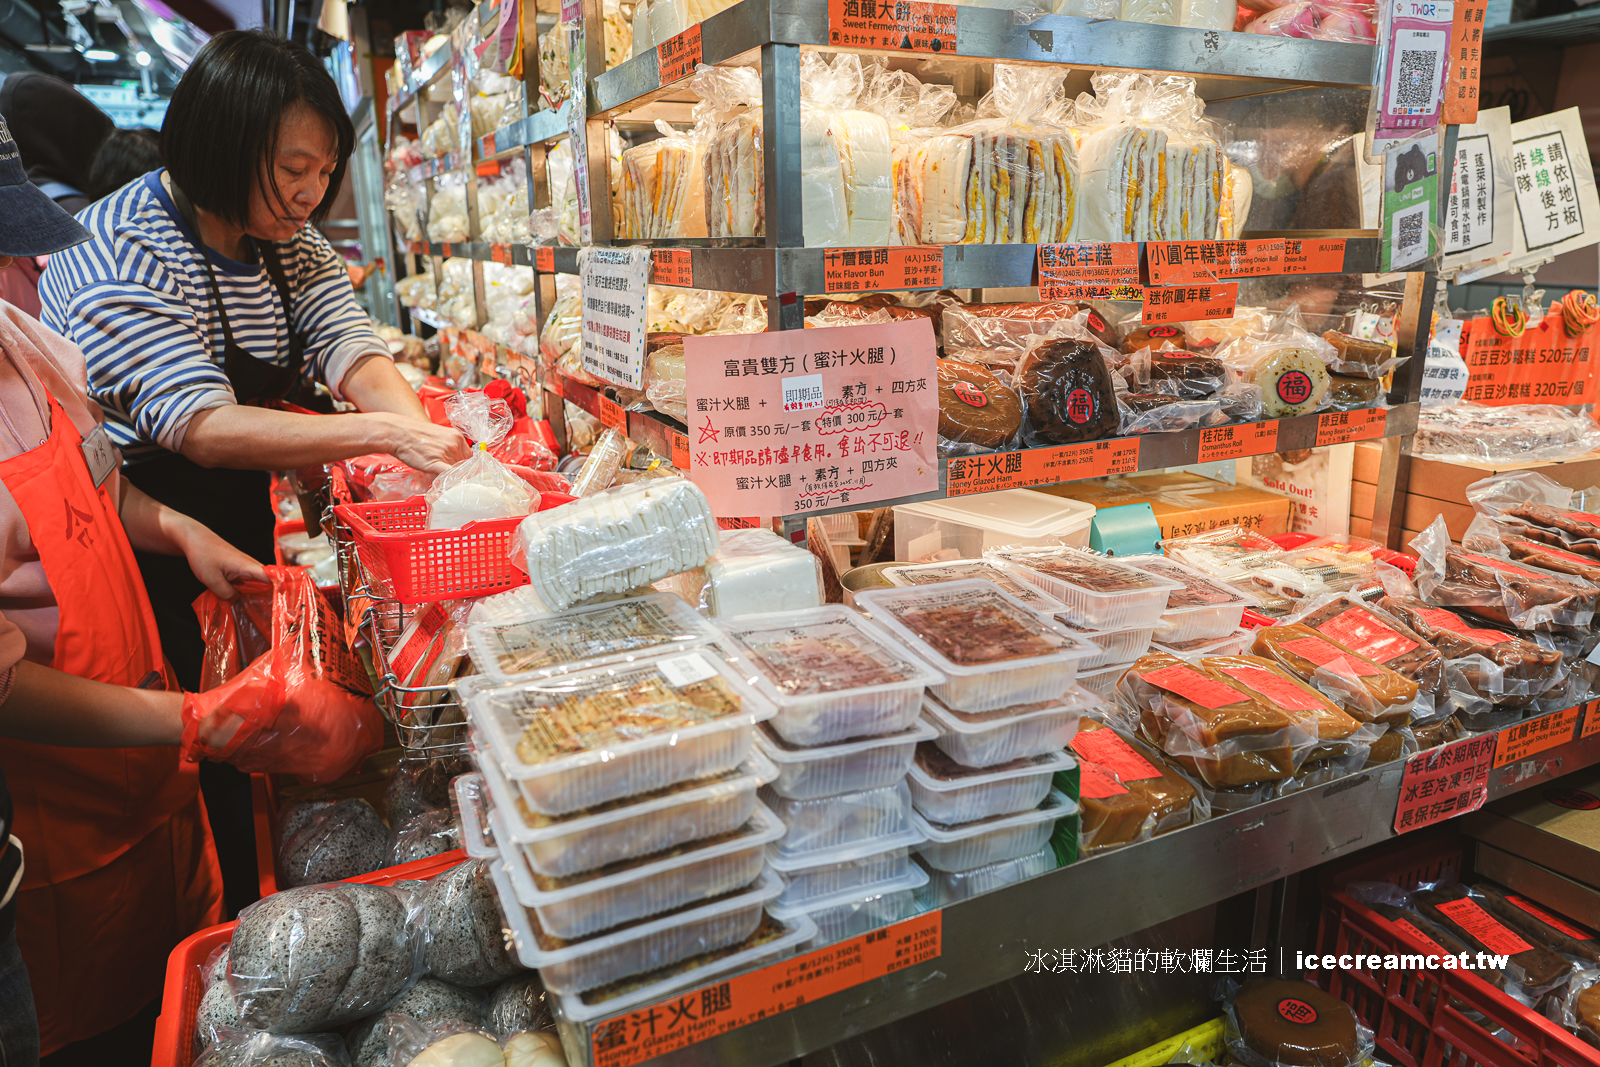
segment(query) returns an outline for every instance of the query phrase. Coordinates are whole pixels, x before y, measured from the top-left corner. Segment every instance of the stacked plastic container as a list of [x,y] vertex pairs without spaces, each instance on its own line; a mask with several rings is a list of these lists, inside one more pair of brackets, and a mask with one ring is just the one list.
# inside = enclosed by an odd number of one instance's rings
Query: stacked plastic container
[[937,736],[919,744],[906,781],[913,805],[912,822],[924,839],[916,851],[931,877],[922,900],[935,907],[1039,874],[1056,865],[1048,842],[1057,820],[1077,814],[1076,803],[1051,788],[1052,775],[1076,766],[1063,750],[1075,733],[1080,712],[1097,701],[1074,683],[1079,664],[1099,654],[1100,648],[982,578],[861,592],[857,603],[944,677],[923,699],[923,717]]
[[768,911],[783,922],[807,917],[817,926],[817,944],[826,944],[910,917],[916,910],[915,893],[928,879],[910,860],[910,849],[922,839],[912,825],[906,772],[918,744],[934,735],[918,718],[925,688],[944,679],[885,631],[844,606],[832,605],[806,610],[718,619],[727,647],[777,712],[756,730],[755,749],[778,769],[760,796],[783,824],[783,837],[768,846],[767,859],[783,887]]
[[1170,591],[1152,646],[1155,650],[1186,657],[1242,654],[1248,652],[1254,634],[1240,625],[1246,609],[1257,605],[1258,600],[1238,587],[1166,556],[1150,555],[1127,557],[1125,563],[1145,573],[1168,579],[1177,587]]
[[483,778],[482,805],[462,804],[466,836],[477,851],[499,855],[493,878],[522,963],[535,969],[572,1019],[592,1018],[745,964],[792,951],[815,935],[809,920],[778,921],[764,911],[783,889],[782,879],[766,868],[766,848],[785,833],[781,821],[757,800],[758,790],[779,772],[753,748],[756,731],[777,710],[714,646],[719,633],[677,596],[659,594],[520,619],[477,622],[467,629],[475,664],[487,674],[456,683],[472,729],[473,753]]

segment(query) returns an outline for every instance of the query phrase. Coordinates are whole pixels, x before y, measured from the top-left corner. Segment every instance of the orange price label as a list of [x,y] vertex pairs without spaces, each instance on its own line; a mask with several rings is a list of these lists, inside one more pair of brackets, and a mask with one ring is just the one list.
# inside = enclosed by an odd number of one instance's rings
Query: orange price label
[[687,471],[690,466],[690,452],[687,439],[684,435],[669,431],[668,438],[671,464],[679,471]]
[[686,77],[693,73],[702,56],[701,39],[701,27],[698,23],[657,45],[659,84],[663,86]]
[[1583,723],[1579,735],[1580,739],[1587,738],[1600,732],[1600,701],[1591,701],[1585,706]]
[[500,175],[502,170],[501,163],[496,160],[485,160],[476,164],[476,173],[481,177],[490,177]]
[[1499,734],[1493,766],[1498,768],[1573,740],[1581,706],[1574,706],[1505,727]]
[[1356,411],[1324,413],[1318,417],[1318,426],[1315,445],[1321,447],[1334,444],[1377,439],[1384,436],[1386,413],[1383,409],[1361,409]]
[[1487,0],[1456,0],[1450,51],[1448,57],[1439,120],[1441,124],[1472,124],[1476,121],[1479,104],[1480,66],[1484,43],[1483,34]]
[[560,375],[553,372],[546,374],[544,384],[546,389],[558,397],[564,398],[564,381]]
[[1037,253],[1041,300],[1139,299],[1139,245],[1131,242],[1079,242],[1081,243],[1039,245]]
[[936,288],[943,287],[943,249],[939,246],[900,246],[894,247],[826,250],[824,254],[825,293],[841,293]]
[[483,375],[492,378],[496,375],[497,364],[494,352],[491,347],[490,351],[484,352],[480,355],[480,370]]
[[597,399],[599,408],[598,417],[603,425],[625,433],[627,428],[626,411],[620,404],[603,395],[599,395]]
[[483,157],[487,157],[496,154],[495,143],[496,138],[494,134],[490,134],[479,137],[479,154]]
[[1462,399],[1493,406],[1534,403],[1575,404],[1591,402],[1595,398],[1600,362],[1594,356],[1600,345],[1600,325],[1590,326],[1574,338],[1567,335],[1559,308],[1553,308],[1542,320],[1531,322],[1519,338],[1505,338],[1496,333],[1489,318],[1473,318],[1464,326],[1460,352],[1469,369],[1469,380]]
[[1404,767],[1393,828],[1396,834],[1412,831],[1482,807],[1487,797],[1487,788],[1496,746],[1496,735],[1485,734],[1456,741],[1409,758]]
[[1228,241],[1152,242],[1147,245],[1150,281],[1158,286],[1262,276],[1340,273],[1344,269],[1345,239],[1312,239],[1272,238]]
[[448,258],[452,256],[451,243],[449,242],[440,242],[441,256]]
[[1201,463],[1276,453],[1279,423],[1277,419],[1241,425],[1216,427],[1202,430],[1197,461]]
[[657,249],[652,251],[652,281],[657,284],[686,287],[692,287],[692,252],[688,249]]
[[1140,438],[1128,437],[1077,444],[956,458],[947,460],[947,496],[959,496],[1133,472],[1138,469]]
[[535,249],[535,266],[538,271],[554,272],[554,248],[549,246],[540,246]]
[[494,262],[509,266],[513,263],[511,247],[502,243],[492,243],[490,247],[491,258]]
[[724,530],[754,529],[764,525],[760,517],[720,517],[716,519],[719,529]]
[[413,254],[427,254],[428,249],[426,244],[419,240],[411,240],[407,242],[407,251]]
[[883,0],[829,0],[829,43],[835,46],[936,53],[953,55],[956,50],[956,9],[955,5],[906,0],[888,3]]
[[1211,320],[1232,316],[1237,300],[1238,282],[1224,283],[1207,283],[1190,286],[1148,287],[1144,290],[1142,323],[1147,324]]
[[592,1038],[593,1067],[628,1067],[734,1030],[750,1023],[941,956],[942,912],[934,911],[883,928],[631,1011],[595,1025]]

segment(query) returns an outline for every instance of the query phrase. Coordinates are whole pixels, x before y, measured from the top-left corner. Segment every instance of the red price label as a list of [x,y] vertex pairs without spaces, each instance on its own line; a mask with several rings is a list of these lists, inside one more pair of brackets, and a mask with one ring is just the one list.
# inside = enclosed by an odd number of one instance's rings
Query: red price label
[[1357,411],[1324,413],[1318,417],[1318,427],[1315,443],[1316,447],[1349,442],[1378,439],[1384,436],[1386,413],[1383,409],[1362,409]]
[[1506,727],[1500,731],[1493,765],[1498,768],[1572,740],[1581,708],[1574,706]]
[[496,154],[495,141],[495,134],[483,135],[479,140],[479,153],[480,157],[488,157]]
[[693,287],[692,265],[692,253],[690,249],[657,249],[652,251],[652,280],[655,284],[685,287]]
[[668,438],[671,464],[679,471],[687,471],[690,466],[690,452],[687,439],[684,435],[669,431]]
[[943,288],[943,248],[939,246],[900,246],[896,247],[825,250],[824,255],[825,293],[844,293],[936,288]]
[[1150,281],[1158,286],[1262,276],[1340,273],[1344,269],[1345,239],[1304,239],[1272,238],[1254,240],[1178,242],[1152,242],[1147,245]]
[[1277,419],[1241,425],[1202,429],[1197,461],[1202,463],[1268,454],[1277,452],[1278,430],[1279,424]]
[[1142,323],[1147,325],[1174,322],[1202,321],[1232,317],[1237,299],[1238,283],[1231,282],[1200,284],[1191,286],[1149,287],[1144,290]]
[[1040,300],[1139,299],[1141,291],[1139,284],[1139,247],[1137,243],[1121,242],[1082,242],[1067,244],[1049,244],[1037,246]]
[[427,254],[428,248],[426,244],[419,240],[411,240],[407,242],[407,248],[410,253],[422,255]]
[[1487,797],[1487,788],[1496,746],[1496,736],[1491,734],[1467,738],[1424,752],[1407,760],[1402,776],[1393,828],[1396,834],[1412,831],[1481,808]]
[[513,264],[512,254],[510,246],[502,243],[492,243],[490,247],[490,253],[492,261],[508,266]]
[[687,77],[692,74],[701,60],[701,27],[698,23],[657,45],[659,84],[663,86]]
[[1586,707],[1584,720],[1580,734],[1580,738],[1587,738],[1600,732],[1600,701],[1592,701]]
[[502,169],[500,161],[495,160],[485,160],[476,164],[476,173],[481,177],[491,177],[500,175]]
[[947,496],[958,496],[1134,472],[1139,469],[1139,437],[1128,437],[1077,444],[948,459],[947,464]]
[[616,429],[620,432],[626,433],[627,427],[626,411],[620,404],[603,395],[597,397],[599,407],[598,418],[604,426]]
[[956,50],[956,9],[955,5],[923,2],[919,0],[899,0],[892,4],[867,0],[828,0],[829,43],[839,47],[881,49],[954,55]]
[[448,258],[452,256],[451,243],[449,242],[440,242],[441,256]]
[[535,249],[535,268],[540,271],[547,272],[554,272],[554,249],[550,246],[540,246]]

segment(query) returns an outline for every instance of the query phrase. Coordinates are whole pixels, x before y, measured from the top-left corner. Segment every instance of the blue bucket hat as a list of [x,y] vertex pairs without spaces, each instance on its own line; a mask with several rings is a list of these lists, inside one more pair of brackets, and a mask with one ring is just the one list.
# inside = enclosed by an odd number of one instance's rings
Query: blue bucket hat
[[24,257],[48,255],[89,240],[91,234],[28,179],[23,166],[20,151],[5,122],[0,115],[0,256]]

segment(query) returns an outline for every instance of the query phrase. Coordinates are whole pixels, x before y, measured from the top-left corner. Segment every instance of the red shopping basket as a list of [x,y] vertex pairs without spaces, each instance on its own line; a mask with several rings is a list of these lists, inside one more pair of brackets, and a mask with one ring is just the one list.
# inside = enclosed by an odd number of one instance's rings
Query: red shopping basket
[[[1350,1005],[1361,1022],[1373,1030],[1381,1057],[1404,1067],[1600,1067],[1600,1052],[1472,973],[1464,970],[1407,970],[1385,971],[1319,969],[1307,975]],[[1392,881],[1406,889],[1437,878],[1446,871],[1461,872],[1467,855],[1463,840],[1452,833],[1423,833],[1404,839],[1357,864],[1341,868],[1324,885],[1324,905],[1318,941],[1319,954],[1424,955],[1438,952],[1344,892],[1343,886],[1358,880]]]
[[[215,949],[230,940],[237,921],[215,926],[192,935],[180,943],[169,956],[163,991],[162,1008],[155,1029],[151,1067],[190,1067],[194,1059],[194,1020],[203,992],[200,969]],[[405,879],[427,880],[465,861],[464,853],[454,851],[346,880],[355,883],[386,885]]]

